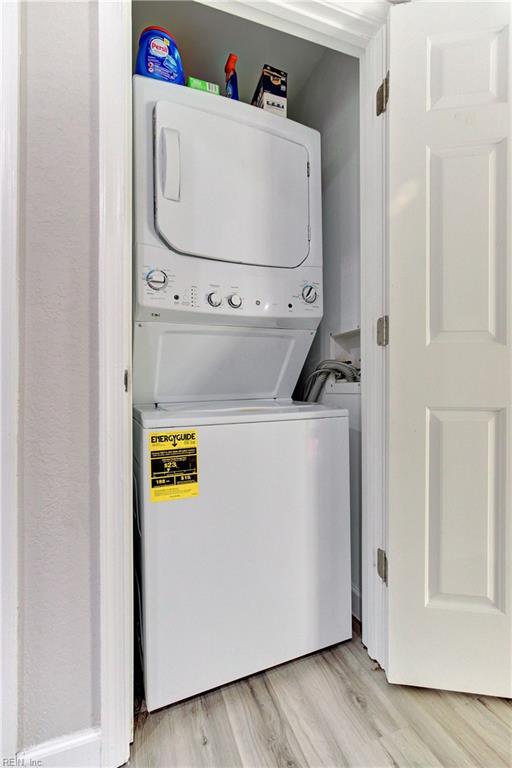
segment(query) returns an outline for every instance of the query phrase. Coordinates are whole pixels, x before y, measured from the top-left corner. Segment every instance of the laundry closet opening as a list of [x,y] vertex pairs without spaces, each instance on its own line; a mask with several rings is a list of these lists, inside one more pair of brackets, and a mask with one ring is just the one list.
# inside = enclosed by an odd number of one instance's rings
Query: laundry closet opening
[[[216,568],[211,551],[219,542],[219,529],[212,516],[193,519],[194,509],[179,508],[179,495],[150,534],[152,553],[141,545],[144,464],[148,435],[171,434],[160,418],[162,410],[173,414],[172,431],[181,433],[184,449],[180,455],[149,454],[158,460],[181,461],[198,487],[198,499],[209,480],[209,455],[246,453],[265,486],[268,464],[279,460],[279,449],[264,448],[274,441],[300,442],[303,414],[284,400],[303,401],[307,396],[324,405],[348,410],[350,467],[350,576],[346,575],[352,614],[361,622],[361,371],[361,324],[359,59],[196,2],[156,2],[145,0],[132,2],[134,72],[141,31],[153,25],[169,31],[179,48],[185,74],[220,86],[220,94],[200,93],[202,99],[225,99],[225,62],[230,52],[238,55],[236,67],[240,102],[250,105],[264,64],[287,73],[287,115],[275,119],[295,122],[319,132],[321,167],[311,171],[321,177],[321,213],[315,222],[310,178],[292,178],[284,195],[279,172],[284,154],[304,151],[299,127],[290,141],[264,145],[275,163],[268,192],[275,213],[270,246],[283,262],[268,266],[262,244],[267,223],[256,216],[241,223],[242,204],[228,193],[220,200],[212,189],[193,189],[194,205],[204,205],[205,216],[215,208],[214,224],[197,215],[198,207],[176,209],[174,203],[185,194],[185,164],[195,158],[198,164],[208,161],[208,131],[219,131],[220,122],[198,112],[196,121],[187,122],[187,104],[178,104],[178,126],[168,123],[168,113],[152,95],[152,135],[164,137],[152,156],[150,148],[142,162],[135,149],[135,179],[141,179],[139,164],[147,161],[144,198],[134,189],[136,231],[138,206],[144,206],[148,221],[155,221],[158,238],[186,261],[187,283],[166,268],[150,240],[143,257],[136,241],[134,263],[135,296],[151,271],[156,296],[163,280],[173,314],[167,317],[157,301],[134,313],[134,403],[145,406],[134,431],[134,467],[136,480],[135,553],[135,626],[136,694],[142,696],[142,664],[153,664],[164,635],[145,648],[143,629],[149,611],[162,611],[161,600],[142,583],[150,558],[161,558],[154,584],[169,576],[165,569],[172,552],[164,541],[170,514],[182,516],[176,535],[187,525],[208,527],[208,537],[193,546],[206,549],[193,557],[182,551],[183,590],[175,614],[187,622],[190,637],[213,625],[216,606],[197,603],[202,591],[192,564],[196,560]],[[296,466],[282,467],[280,508],[294,502],[294,488],[327,505],[326,488],[337,474],[344,479],[344,455],[337,455],[337,439],[317,432],[319,471],[309,482],[301,451],[289,453]],[[213,308],[218,299],[235,315],[238,301],[259,311],[265,301],[287,301],[285,319],[244,328],[199,312],[205,290]],[[255,174],[254,186],[262,183],[257,170],[266,158],[255,156],[259,146],[240,129],[236,143],[224,142],[226,181],[223,189],[229,193],[230,163],[242,164],[246,174]],[[262,515],[262,524],[270,527],[256,545],[264,548],[237,553],[241,562],[272,559],[272,548],[307,545],[286,535],[286,527],[294,528],[293,508],[272,542],[272,520]],[[224,231],[245,226],[237,255],[230,257],[237,268],[246,263],[244,277],[230,275],[225,286],[212,267],[228,259]],[[323,275],[317,288],[313,272],[304,274],[288,296],[284,283],[297,268],[306,269],[314,237],[322,239],[317,251],[323,261]],[[293,339],[295,311],[310,311],[302,291],[310,289],[322,299],[323,315],[317,330],[313,318]],[[221,418],[237,410],[230,423],[243,422],[243,401],[249,401],[244,411],[262,409],[261,419],[250,432],[238,431],[235,438]],[[240,492],[241,479],[228,474],[215,480],[218,493]],[[142,127],[136,111],[147,83],[136,85],[134,93],[134,143],[140,140]],[[165,168],[154,186],[150,176],[160,174],[160,162],[168,169],[174,157],[182,178],[170,178]],[[215,377],[195,373],[196,360],[213,361]],[[319,531],[316,561],[327,557],[326,531]],[[162,330],[161,320],[175,322],[184,323],[181,331]],[[303,232],[302,206],[316,232]],[[275,246],[280,237],[292,242],[290,253]],[[193,617],[198,608],[209,614],[205,626]],[[323,373],[314,373],[323,360],[346,364],[328,366]],[[191,433],[197,422],[204,426],[197,445]],[[330,591],[322,573],[314,589]],[[155,493],[151,516],[163,514]],[[242,357],[237,383],[233,383],[234,362]],[[239,529],[235,524],[229,554],[236,548]],[[211,164],[204,173],[220,173],[222,165]],[[152,710],[168,702],[155,694]],[[210,578],[231,578],[221,567]],[[279,414],[271,412],[270,399],[277,401]],[[190,311],[197,307],[199,316],[190,324]],[[266,659],[285,660],[270,650]],[[318,599],[319,614],[330,609]],[[263,646],[267,639],[261,634],[254,641]],[[230,641],[219,629],[219,643]],[[146,77],[150,90],[159,81]],[[300,565],[290,578],[301,579]],[[223,683],[213,675],[209,687]],[[260,110],[254,105],[254,120],[260,119]],[[309,182],[309,198],[300,195]],[[307,479],[300,490],[301,472]],[[230,654],[242,656],[238,646]],[[186,588],[196,582],[188,597]]]

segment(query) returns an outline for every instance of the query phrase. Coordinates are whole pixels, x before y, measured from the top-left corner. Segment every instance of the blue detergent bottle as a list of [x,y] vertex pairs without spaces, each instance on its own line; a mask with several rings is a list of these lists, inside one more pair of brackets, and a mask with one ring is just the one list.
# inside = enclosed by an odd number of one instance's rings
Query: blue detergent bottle
[[142,75],[180,85],[185,85],[185,76],[180,54],[174,39],[165,28],[157,26],[149,26],[142,31],[139,42],[139,48],[136,63],[136,74]]

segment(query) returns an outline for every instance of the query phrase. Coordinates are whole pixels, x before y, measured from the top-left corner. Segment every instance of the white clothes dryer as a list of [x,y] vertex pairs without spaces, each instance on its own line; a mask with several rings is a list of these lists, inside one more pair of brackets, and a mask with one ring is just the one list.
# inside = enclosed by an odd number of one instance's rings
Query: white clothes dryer
[[144,403],[217,399],[290,397],[322,316],[322,254],[320,136],[315,130],[240,102],[140,76],[134,76],[134,195],[135,209],[134,320],[134,401]]

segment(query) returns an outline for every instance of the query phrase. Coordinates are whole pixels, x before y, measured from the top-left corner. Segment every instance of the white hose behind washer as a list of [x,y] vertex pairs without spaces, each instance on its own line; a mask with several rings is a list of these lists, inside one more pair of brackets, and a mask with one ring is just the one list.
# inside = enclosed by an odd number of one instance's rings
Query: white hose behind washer
[[329,376],[333,375],[344,378],[350,382],[360,381],[360,370],[351,364],[335,360],[323,360],[318,364],[313,372],[306,379],[304,394],[304,401],[318,402]]

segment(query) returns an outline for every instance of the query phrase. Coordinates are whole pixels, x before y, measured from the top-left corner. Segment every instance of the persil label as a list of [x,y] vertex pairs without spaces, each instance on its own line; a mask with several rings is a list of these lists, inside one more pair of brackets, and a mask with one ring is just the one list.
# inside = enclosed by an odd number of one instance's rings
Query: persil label
[[159,38],[153,38],[150,43],[150,52],[154,55],[163,58],[167,56],[169,48],[167,43],[163,39]]

